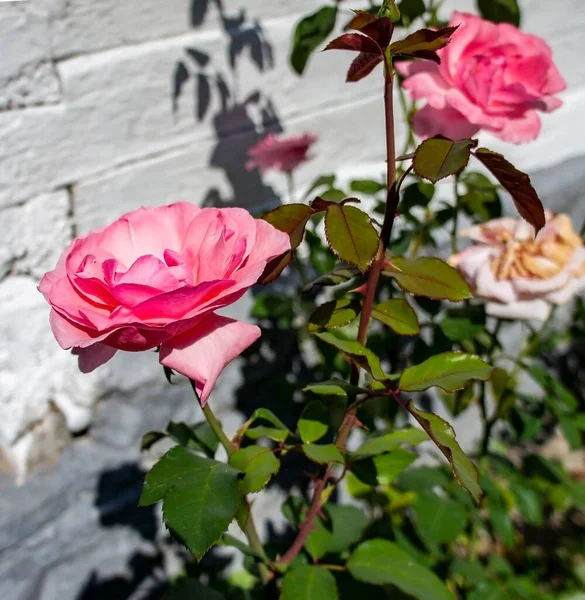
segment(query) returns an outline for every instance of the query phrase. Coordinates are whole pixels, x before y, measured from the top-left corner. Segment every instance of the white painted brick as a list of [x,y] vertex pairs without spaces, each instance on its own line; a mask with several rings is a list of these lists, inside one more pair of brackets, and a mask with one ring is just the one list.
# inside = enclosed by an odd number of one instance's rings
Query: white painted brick
[[[209,157],[213,157],[218,147],[215,142],[205,142],[159,158],[139,163],[80,183],[75,189],[76,223],[78,232],[83,235],[96,227],[107,224],[125,212],[143,205],[152,206],[183,200],[201,204],[211,188],[217,188],[223,201],[220,205],[233,203],[234,191],[224,170],[208,166]],[[300,167],[294,175],[299,190],[321,173],[353,166],[362,162],[370,162],[379,157],[384,147],[384,131],[379,125],[383,115],[380,97],[366,98],[360,103],[318,112],[292,121],[287,129],[288,133],[316,132],[321,138],[313,148],[314,159]],[[225,165],[237,188],[237,204],[259,209],[270,200],[270,193],[263,189],[259,172],[248,173],[244,168],[246,150],[253,142],[251,135],[242,135],[225,141],[233,150],[234,161]],[[286,193],[286,183],[283,174],[273,173],[263,179],[280,196]],[[360,114],[360,139],[356,142],[354,129],[340,125],[355,118]],[[330,156],[336,156],[336,164],[332,165]]]
[[55,193],[43,195],[22,205],[11,207],[0,211],[0,280],[7,271],[20,274],[29,274],[38,279],[48,270],[54,268],[61,251],[70,240],[71,228],[68,215],[69,207],[69,199],[65,190]]
[[48,103],[56,103],[59,99],[59,82],[51,61],[51,51],[48,24],[48,14],[34,3],[0,3],[0,110],[5,110]]
[[[88,424],[91,413],[91,405],[97,397],[99,390],[98,383],[100,374],[84,375],[78,371],[76,358],[59,348],[51,333],[48,320],[49,308],[42,296],[36,288],[37,281],[27,277],[13,276],[0,283],[0,339],[4,340],[0,348],[0,443],[9,448],[28,431],[45,418],[49,405],[53,402],[64,414],[72,431],[82,429]],[[85,409],[85,424],[80,421],[78,411],[67,411],[68,403]]]
[[[223,28],[222,20],[213,0],[127,0],[123,2],[116,0],[48,0],[52,5],[51,39],[55,55],[59,58],[167,37],[184,34],[195,29],[202,30]],[[252,22],[257,19],[264,20],[282,16],[312,11],[323,4],[316,0],[296,0],[293,4],[288,0],[274,0],[270,2],[263,0],[223,0],[225,13],[228,19],[237,21],[243,9],[246,22]],[[203,20],[201,8],[206,3],[208,7]],[[197,17],[197,24],[192,23]]]
[[[187,85],[180,99],[178,112],[174,116],[171,102],[172,76],[178,60],[185,60],[185,48],[196,47],[209,52],[214,58],[213,67],[231,78],[224,51],[224,38],[213,32],[193,37],[189,35],[128,48],[114,50],[66,61],[59,65],[63,88],[64,103],[57,106],[0,114],[0,205],[17,202],[42,192],[106,170],[114,165],[215,137],[213,117],[221,110],[217,93],[212,100],[208,116],[199,124],[194,117],[193,86]],[[344,83],[344,75],[351,57],[342,51],[320,54],[312,61],[306,77],[299,78],[292,74],[286,62],[291,21],[276,21],[268,33],[274,45],[275,70],[262,74],[244,57],[237,75],[238,98],[242,99],[259,90],[272,101],[280,118],[285,119],[312,112],[321,107],[338,105],[380,89],[380,77],[350,85]],[[242,125],[237,122],[227,126],[225,133]]]

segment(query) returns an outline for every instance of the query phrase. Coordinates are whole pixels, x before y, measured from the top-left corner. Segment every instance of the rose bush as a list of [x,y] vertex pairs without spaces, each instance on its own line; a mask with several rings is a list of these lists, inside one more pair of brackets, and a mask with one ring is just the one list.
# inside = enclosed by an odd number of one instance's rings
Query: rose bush
[[309,160],[308,151],[311,145],[317,141],[317,136],[310,134],[305,134],[301,136],[291,136],[279,139],[275,134],[270,133],[247,152],[250,159],[246,164],[246,169],[251,170],[258,168],[263,171],[272,169],[291,174],[300,164]]
[[535,139],[540,132],[541,122],[537,111],[551,112],[561,106],[562,102],[553,95],[565,89],[566,84],[553,62],[551,49],[546,42],[536,36],[522,32],[509,23],[496,24],[470,14],[454,12],[449,25],[459,26],[448,47],[438,51],[441,61],[440,65],[427,61],[399,63],[396,68],[406,79],[403,84],[414,100],[427,100],[426,106],[414,114],[414,131],[423,138],[440,134],[455,140],[470,137],[482,129],[507,142],[520,143]]
[[226,365],[260,336],[258,327],[217,315],[215,311],[238,300],[252,284],[256,284],[268,261],[290,248],[289,237],[264,221],[254,219],[247,211],[237,208],[199,208],[186,202],[155,208],[141,208],[125,215],[112,224],[75,241],[63,252],[55,269],[44,276],[38,287],[51,306],[51,326],[58,343],[65,349],[74,348],[83,371],[88,372],[110,359],[117,350],[140,351],[160,347],[160,362],[194,380],[202,402],[206,401],[219,374]]
[[486,309],[489,315],[501,318],[545,320],[550,312],[551,304],[564,304],[585,287],[585,248],[581,239],[574,230],[570,217],[564,214],[552,215],[548,212],[546,225],[534,240],[534,231],[526,222],[509,218],[496,219],[483,224],[474,226],[462,233],[477,243],[449,259],[450,264],[458,268],[474,290],[474,295],[488,300]]

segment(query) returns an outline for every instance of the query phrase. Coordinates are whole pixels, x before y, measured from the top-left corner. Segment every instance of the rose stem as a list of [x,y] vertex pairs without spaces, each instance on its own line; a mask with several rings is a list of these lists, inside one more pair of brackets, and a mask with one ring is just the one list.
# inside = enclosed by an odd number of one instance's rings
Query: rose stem
[[461,207],[461,198],[459,194],[459,175],[454,175],[454,196],[455,202],[453,219],[453,223],[451,235],[451,250],[452,254],[456,254],[458,251],[458,228],[459,214]]
[[[366,343],[369,323],[376,289],[385,258],[385,251],[388,246],[395,217],[398,201],[398,195],[394,188],[394,184],[396,176],[396,161],[393,96],[393,74],[391,66],[386,66],[384,102],[385,106],[387,170],[387,200],[379,250],[369,270],[364,302],[360,318],[358,334],[358,341],[362,344]],[[331,462],[327,468],[324,476],[318,479],[314,486],[312,503],[293,543],[289,549],[281,558],[279,563],[286,564],[293,560],[302,549],[308,536],[314,528],[314,522],[321,508],[321,498],[327,482],[334,477],[333,470],[334,466]],[[344,449],[349,434],[354,424],[357,407],[353,407],[348,410],[338,432],[335,443],[338,448]],[[356,386],[359,382],[359,368],[354,364],[352,368],[350,382]]]
[[[202,407],[205,418],[229,457],[236,451],[236,447],[228,438],[208,403]],[[246,524],[243,530],[251,546],[265,562],[269,561],[259,537],[247,499],[243,500],[248,504],[249,514]],[[259,562],[258,569],[262,582],[265,586],[271,579],[271,575],[269,570],[265,564]],[[191,386],[197,398],[199,399],[194,381],[190,379]]]

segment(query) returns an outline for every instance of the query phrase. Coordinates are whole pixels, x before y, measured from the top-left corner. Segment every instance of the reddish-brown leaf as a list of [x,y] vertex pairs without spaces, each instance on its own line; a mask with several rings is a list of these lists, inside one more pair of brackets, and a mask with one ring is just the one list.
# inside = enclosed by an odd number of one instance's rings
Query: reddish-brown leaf
[[355,15],[347,25],[346,28],[348,30],[352,29],[355,30],[361,30],[363,27],[376,20],[376,17],[371,13],[367,11],[359,10],[354,10]]
[[353,61],[349,68],[346,79],[347,82],[356,82],[362,79],[371,73],[376,66],[383,61],[382,55],[377,55],[361,53]]
[[361,28],[361,32],[372,39],[383,49],[385,49],[389,46],[394,29],[394,25],[388,16],[375,20]]
[[509,192],[520,215],[535,228],[536,233],[544,227],[546,220],[543,205],[531,183],[529,176],[517,169],[500,154],[491,151],[485,148],[480,148],[475,151],[474,155],[496,178],[503,187]]
[[436,30],[426,29],[419,30],[410,35],[405,38],[390,45],[390,50],[393,56],[404,56],[411,57],[428,58],[428,56],[420,55],[420,51],[429,52],[434,52],[446,46],[450,41],[451,37],[458,28],[458,26],[453,27],[447,27]]
[[258,281],[258,283],[265,285],[274,281],[293,260],[293,255],[292,251],[288,251],[268,262],[263,272]]
[[377,55],[381,55],[382,52],[378,44],[371,38],[358,33],[346,33],[331,41],[324,50],[331,50],[333,49],[355,51]]

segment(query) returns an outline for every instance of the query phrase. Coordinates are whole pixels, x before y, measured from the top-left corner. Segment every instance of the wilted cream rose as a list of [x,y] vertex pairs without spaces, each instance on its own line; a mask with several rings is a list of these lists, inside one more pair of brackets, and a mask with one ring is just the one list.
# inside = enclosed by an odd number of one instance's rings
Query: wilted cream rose
[[451,257],[448,262],[460,271],[471,287],[476,297],[488,300],[486,310],[489,315],[500,318],[546,320],[552,306],[566,303],[575,295],[585,289],[585,249],[582,240],[573,228],[571,218],[565,214],[552,215],[548,213],[546,225],[534,239],[533,228],[524,221],[508,218],[500,218],[470,228],[462,233],[475,242],[473,246]]

